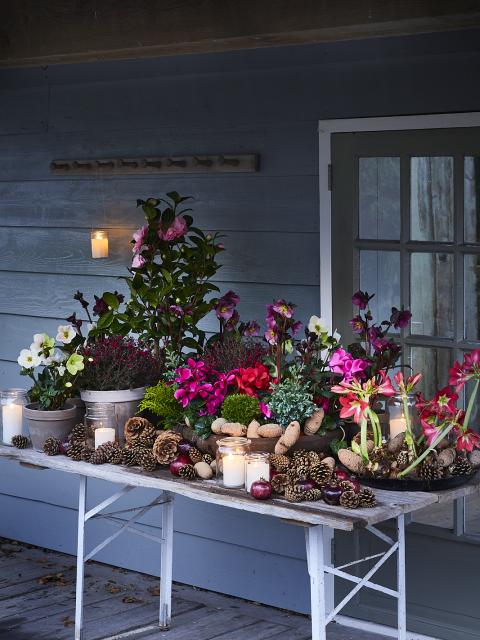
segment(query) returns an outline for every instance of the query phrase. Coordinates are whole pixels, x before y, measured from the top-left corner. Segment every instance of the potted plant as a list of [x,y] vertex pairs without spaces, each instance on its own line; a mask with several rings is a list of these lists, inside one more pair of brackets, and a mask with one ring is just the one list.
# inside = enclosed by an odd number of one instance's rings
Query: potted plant
[[146,387],[157,382],[161,371],[160,362],[143,342],[131,338],[120,336],[104,336],[88,342],[80,348],[80,352],[84,359],[85,365],[79,382],[81,399],[87,403],[114,403],[117,422],[117,436],[119,440],[123,439],[123,428],[127,419],[135,415],[139,404],[145,394]]
[[30,402],[24,409],[33,448],[42,450],[45,440],[50,437],[54,437],[61,441],[65,440],[70,431],[78,420],[78,407],[71,399],[76,393],[76,385],[79,373],[84,369],[84,360],[82,355],[78,353],[78,341],[77,334],[73,325],[59,325],[55,339],[44,333],[35,334],[29,349],[24,349],[19,353],[18,362],[21,367],[21,374],[31,378],[33,385],[27,394]]

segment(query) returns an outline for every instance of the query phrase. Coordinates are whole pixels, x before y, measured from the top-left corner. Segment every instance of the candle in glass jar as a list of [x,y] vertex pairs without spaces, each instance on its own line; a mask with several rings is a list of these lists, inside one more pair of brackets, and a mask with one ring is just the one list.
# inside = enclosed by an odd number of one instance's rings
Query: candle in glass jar
[[269,481],[270,477],[270,465],[268,461],[268,454],[257,453],[253,453],[246,456],[246,473],[245,490],[249,493],[251,489],[251,485],[255,482],[262,479]]
[[99,427],[94,430],[95,436],[95,449],[104,444],[108,442],[115,442],[115,429],[107,427]]
[[223,468],[223,482],[224,486],[229,488],[242,487],[245,485],[245,456],[242,454],[229,454],[222,457]]
[[5,444],[11,444],[12,439],[14,436],[22,434],[23,420],[23,408],[22,404],[8,403],[2,406],[3,441]]
[[92,258],[107,258],[109,246],[108,245],[108,236],[106,231],[100,230],[96,230],[91,232],[91,244]]
[[399,434],[405,432],[407,427],[406,418],[404,416],[396,418],[391,418],[389,422],[390,432],[390,439],[392,439]]

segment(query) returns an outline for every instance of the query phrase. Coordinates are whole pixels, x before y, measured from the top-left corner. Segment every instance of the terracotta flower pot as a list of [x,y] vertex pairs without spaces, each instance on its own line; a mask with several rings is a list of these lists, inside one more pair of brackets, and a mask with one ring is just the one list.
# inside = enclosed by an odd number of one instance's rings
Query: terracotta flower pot
[[116,390],[106,391],[84,390],[80,392],[81,399],[87,404],[94,403],[112,403],[115,409],[117,441],[124,442],[124,426],[126,421],[137,413],[139,403],[144,398],[146,387],[141,387],[134,389]]
[[43,446],[47,438],[52,437],[56,438],[62,442],[66,440],[67,437],[77,422],[78,416],[78,408],[73,404],[67,401],[64,409],[50,411],[38,409],[38,403],[32,403],[25,406],[24,411],[33,448],[39,450],[43,450]]

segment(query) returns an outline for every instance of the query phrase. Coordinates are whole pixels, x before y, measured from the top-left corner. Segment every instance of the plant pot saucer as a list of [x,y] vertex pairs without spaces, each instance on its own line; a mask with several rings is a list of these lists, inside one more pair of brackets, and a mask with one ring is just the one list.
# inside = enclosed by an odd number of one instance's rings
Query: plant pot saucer
[[468,475],[454,476],[436,480],[399,479],[383,478],[385,479],[363,476],[358,478],[361,484],[372,488],[381,489],[389,491],[407,491],[436,492],[455,488],[468,482],[477,475],[473,473]]

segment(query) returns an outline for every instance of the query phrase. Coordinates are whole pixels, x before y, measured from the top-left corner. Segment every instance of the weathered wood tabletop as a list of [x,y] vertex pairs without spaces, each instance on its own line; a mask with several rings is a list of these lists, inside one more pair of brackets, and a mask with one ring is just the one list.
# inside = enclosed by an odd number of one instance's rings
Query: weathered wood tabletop
[[283,499],[277,498],[266,501],[259,501],[251,497],[244,490],[226,489],[214,480],[207,481],[203,480],[191,481],[175,477],[167,469],[148,473],[136,468],[111,465],[94,465],[84,462],[76,462],[63,455],[49,457],[41,452],[30,449],[21,450],[0,445],[0,458],[13,460],[40,468],[56,470],[131,486],[166,491],[189,498],[231,508],[262,514],[305,525],[325,525],[332,528],[348,531],[380,523],[403,514],[411,513],[433,504],[449,502],[464,496],[480,494],[480,478],[478,473],[469,483],[457,488],[436,493],[432,492],[399,492],[380,490],[375,490],[378,503],[376,507],[351,510],[336,506],[330,506],[322,501],[292,504]]

